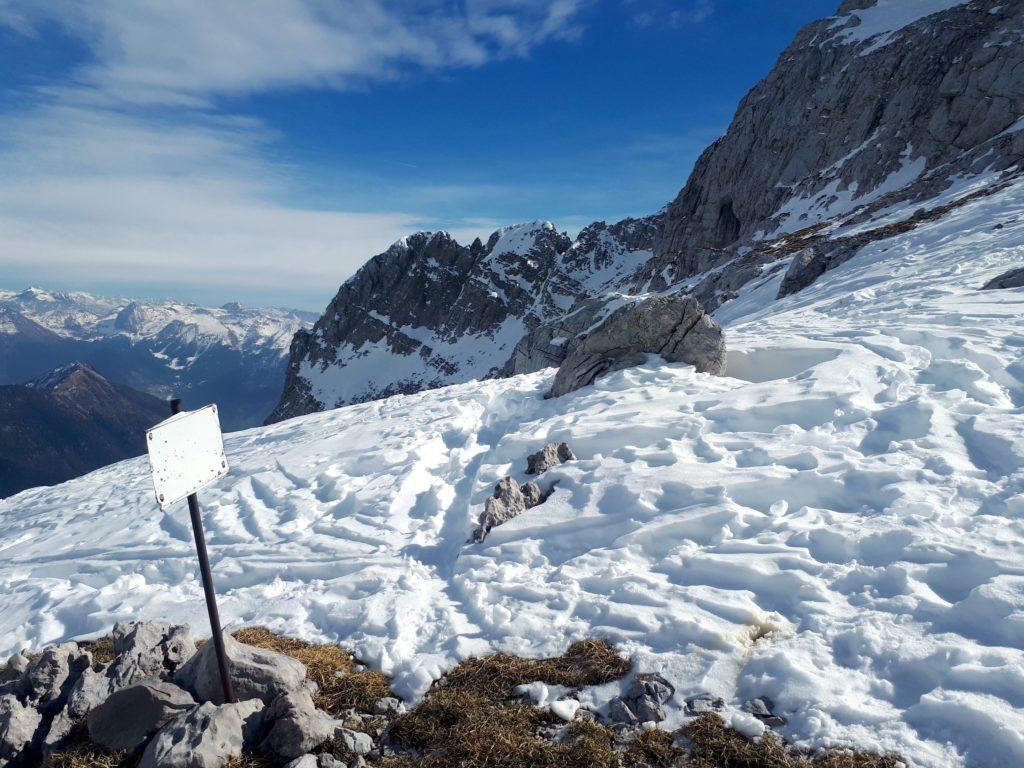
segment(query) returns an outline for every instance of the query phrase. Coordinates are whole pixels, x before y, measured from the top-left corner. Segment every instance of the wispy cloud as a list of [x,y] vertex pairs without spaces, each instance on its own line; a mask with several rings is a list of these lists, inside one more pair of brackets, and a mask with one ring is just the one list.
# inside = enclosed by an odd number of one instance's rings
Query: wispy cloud
[[[374,253],[410,230],[437,227],[414,210],[317,210],[286,203],[297,184],[295,170],[267,160],[276,137],[259,121],[219,109],[225,97],[296,88],[351,89],[401,77],[407,72],[481,66],[492,60],[525,55],[537,45],[577,35],[576,19],[581,0],[349,0],[278,0],[274,2],[183,0],[140,2],[133,0],[0,0],[0,24],[21,35],[42,35],[54,23],[85,45],[91,55],[61,80],[19,95],[19,110],[0,113],[0,271],[9,276],[55,275],[63,285],[103,282],[112,286],[196,284],[248,295],[271,286],[282,302],[290,298],[308,304],[328,299],[340,281]],[[484,222],[467,222],[460,235],[477,231]],[[458,196],[459,189],[445,187],[438,194]]]
[[681,2],[676,0],[623,0],[624,5],[630,14],[633,24],[642,28],[658,25],[677,27],[702,23],[712,16],[715,11],[715,0],[686,0]]

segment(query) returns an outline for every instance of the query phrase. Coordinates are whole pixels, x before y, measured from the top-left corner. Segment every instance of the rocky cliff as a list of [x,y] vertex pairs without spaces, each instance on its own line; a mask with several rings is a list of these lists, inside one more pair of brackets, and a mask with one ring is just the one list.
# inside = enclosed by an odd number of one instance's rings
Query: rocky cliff
[[770,300],[798,290],[857,254],[859,248],[949,211],[973,195],[989,193],[1018,171],[1024,150],[1024,0],[845,0],[834,15],[803,28],[765,79],[742,100],[726,133],[702,154],[681,193],[659,214],[643,219],[590,225],[573,242],[545,222],[499,230],[485,243],[461,246],[445,233],[421,233],[402,240],[366,264],[342,289],[312,330],[298,333],[293,342],[284,393],[270,421],[344,404],[477,378],[527,372],[563,362],[570,344],[618,308],[650,294],[689,293],[713,313],[745,291],[761,286]]

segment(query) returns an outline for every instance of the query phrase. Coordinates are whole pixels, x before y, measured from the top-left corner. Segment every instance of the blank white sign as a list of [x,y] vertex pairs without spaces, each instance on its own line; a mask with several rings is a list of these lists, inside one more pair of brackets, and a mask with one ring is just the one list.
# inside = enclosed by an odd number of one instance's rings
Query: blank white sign
[[178,413],[147,431],[148,452],[158,505],[163,509],[197,491],[227,473],[228,468],[216,406],[210,405],[197,410]]

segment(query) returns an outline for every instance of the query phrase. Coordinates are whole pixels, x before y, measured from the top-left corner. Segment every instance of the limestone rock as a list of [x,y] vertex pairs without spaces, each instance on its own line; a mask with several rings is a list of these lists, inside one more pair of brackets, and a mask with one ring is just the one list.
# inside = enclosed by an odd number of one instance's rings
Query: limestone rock
[[91,664],[91,654],[80,649],[74,642],[47,647],[29,666],[23,678],[23,687],[26,698],[46,714],[60,709],[64,704],[71,689],[81,675]]
[[567,443],[563,442],[559,444],[553,443],[546,444],[540,451],[528,456],[526,474],[533,475],[539,475],[551,468],[568,461],[573,461],[577,458]]
[[268,708],[266,713],[267,721],[271,723],[270,728],[260,745],[261,750],[276,755],[285,760],[296,758],[314,749],[332,737],[335,729],[334,721],[325,713],[316,709],[309,691],[303,687],[277,697]]
[[1024,287],[1024,267],[1020,267],[1008,271],[994,278],[983,285],[981,290],[1009,289],[1014,288]]
[[42,721],[42,715],[35,708],[23,704],[12,694],[0,696],[0,765],[18,759],[32,743],[36,732]]
[[725,703],[723,699],[712,695],[708,693],[701,693],[685,699],[685,710],[688,715],[695,716],[708,713],[721,711],[724,707]]
[[573,342],[568,355],[559,368],[550,395],[557,397],[592,383],[601,375],[637,365],[645,361],[648,354],[657,354],[667,361],[692,364],[698,371],[719,375],[724,374],[726,362],[724,332],[704,311],[694,298],[678,294],[673,296],[650,298],[618,309],[582,339]]
[[363,732],[350,729],[339,725],[335,730],[334,735],[335,740],[344,744],[347,751],[358,757],[368,754],[373,748],[373,740],[369,735]]
[[118,657],[109,670],[115,689],[152,676],[167,678],[174,674],[176,670],[197,652],[189,626],[160,621],[136,621],[117,623],[112,632],[114,651]]
[[482,542],[491,529],[518,516],[527,510],[543,502],[546,496],[537,484],[530,482],[520,485],[514,478],[506,477],[497,483],[493,496],[487,499],[484,510],[480,515],[478,527],[470,539],[470,543]]
[[[240,643],[225,631],[223,636],[229,671],[236,697],[242,701],[256,697],[267,705],[280,695],[289,693],[302,686],[306,676],[306,667],[298,660],[277,652]],[[224,701],[214,643],[209,641],[179,669],[175,677],[175,682],[191,692],[198,701],[220,703]]]
[[257,698],[236,704],[216,705],[208,702],[197,706],[167,723],[150,742],[142,757],[138,768],[224,768],[232,758],[240,756],[244,748],[251,746],[261,726],[264,706]]
[[189,693],[173,684],[155,679],[150,679],[127,687],[112,694],[103,702],[90,711],[87,718],[88,730],[91,740],[113,751],[127,750],[134,751],[142,748],[150,737],[172,719],[190,711],[195,707],[195,701]]

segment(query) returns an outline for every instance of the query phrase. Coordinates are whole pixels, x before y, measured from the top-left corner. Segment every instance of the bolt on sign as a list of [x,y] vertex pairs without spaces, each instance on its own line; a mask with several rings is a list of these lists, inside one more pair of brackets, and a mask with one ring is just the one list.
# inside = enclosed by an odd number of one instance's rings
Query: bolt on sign
[[227,473],[228,467],[216,405],[209,405],[194,411],[183,411],[153,427],[147,433],[148,450],[157,501],[161,509],[165,510],[171,505],[189,496]]

